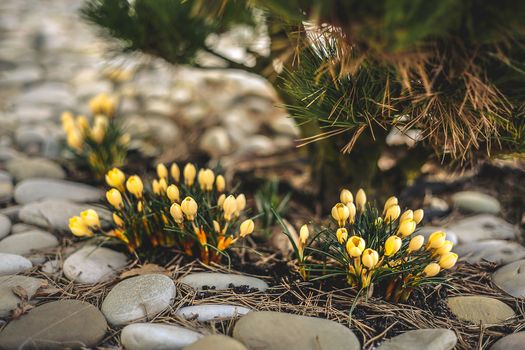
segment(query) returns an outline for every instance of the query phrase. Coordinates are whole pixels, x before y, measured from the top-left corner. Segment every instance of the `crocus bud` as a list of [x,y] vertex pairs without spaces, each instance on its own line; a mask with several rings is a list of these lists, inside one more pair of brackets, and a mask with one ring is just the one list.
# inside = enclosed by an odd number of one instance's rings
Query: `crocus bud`
[[224,201],[222,207],[223,207],[224,215],[225,220],[229,221],[232,219],[232,215],[236,212],[237,208],[237,202],[234,196],[233,195],[229,195]]
[[172,163],[171,167],[170,168],[170,172],[173,179],[178,183],[180,180],[180,170],[179,166],[175,163]]
[[216,183],[216,187],[217,191],[221,193],[224,192],[226,185],[225,178],[221,175],[217,175],[215,183]]
[[222,207],[224,202],[226,198],[226,196],[224,193],[222,194],[218,197],[217,204],[220,207]]
[[74,116],[73,115],[71,112],[63,112],[61,115],[61,120],[62,126],[65,132],[67,133],[71,130],[75,128]]
[[158,180],[154,179],[152,182],[152,189],[154,193],[154,194],[158,195],[161,194],[161,189]]
[[116,106],[116,101],[105,93],[101,93],[90,100],[89,104],[92,114],[96,115],[101,114],[105,115],[109,117],[115,112]]
[[214,172],[210,169],[200,170],[199,173],[198,180],[201,190],[208,191],[212,191],[215,178]]
[[440,248],[444,244],[446,236],[445,232],[441,231],[436,231],[429,236],[428,241],[427,247],[430,248],[436,249]]
[[455,253],[450,253],[450,252],[440,257],[439,264],[441,268],[445,269],[449,269],[453,267],[456,263],[458,259],[458,255]]
[[356,210],[355,204],[351,202],[350,202],[346,204],[347,209],[348,207],[349,213],[348,221],[351,225],[352,224],[355,222]]
[[411,252],[418,251],[423,246],[424,242],[424,236],[420,235],[416,235],[418,236],[415,236],[410,240],[409,245],[407,249],[409,253]]
[[398,228],[398,234],[399,234],[403,237],[407,237],[411,235],[414,232],[416,228],[416,223],[414,220],[408,219],[407,220],[401,221]]
[[359,257],[364,250],[365,248],[366,243],[365,243],[364,239],[358,236],[352,236],[347,240],[346,247],[347,252],[351,257],[356,258],[354,257]]
[[181,207],[178,203],[173,203],[170,208],[170,213],[174,220],[177,224],[181,224],[182,223],[184,219],[183,214]]
[[109,170],[105,176],[105,178],[106,182],[109,186],[114,187],[120,190],[124,190],[125,175],[121,170],[117,168],[112,168],[114,169]]
[[346,241],[348,236],[348,232],[346,228],[338,228],[336,232],[336,236],[339,243],[342,244]]
[[392,206],[394,205],[398,205],[398,201],[397,197],[393,196],[392,196],[388,198],[384,205],[383,215],[384,214],[385,214],[388,209]]
[[114,222],[117,226],[122,227],[124,224],[123,220],[118,215],[117,213],[113,213],[112,216]]
[[104,128],[100,126],[95,125],[91,130],[90,133],[91,138],[98,144],[101,144],[104,139],[106,132],[106,128]]
[[399,222],[402,222],[406,220],[413,220],[413,211],[409,209],[404,212],[403,213],[399,218]]
[[156,167],[156,171],[159,178],[162,179],[167,179],[168,175],[168,170],[166,166],[162,163],[159,163]]
[[191,163],[187,163],[185,167],[184,168],[183,172],[185,184],[188,186],[192,186],[194,183],[196,175],[196,170],[195,166]]
[[431,263],[430,263],[424,268],[423,273],[426,277],[431,277],[435,276],[439,273],[441,269],[439,264],[433,262]]
[[417,224],[419,224],[422,220],[424,216],[424,211],[423,209],[419,209],[415,211],[414,212],[413,217]]
[[252,233],[254,230],[255,225],[253,220],[249,219],[244,221],[243,221],[240,226],[240,237],[244,237]]
[[387,209],[384,219],[385,223],[389,223],[394,221],[399,217],[401,210],[399,206],[400,205],[393,205]]
[[391,256],[398,252],[401,247],[402,243],[402,241],[400,237],[396,236],[390,236],[385,242],[385,247],[384,245],[385,250],[384,255],[387,256]]
[[66,141],[68,146],[73,149],[80,151],[82,150],[83,142],[83,136],[75,129],[71,129],[66,136]]
[[343,189],[340,194],[340,202],[344,204],[347,204],[353,202],[353,196],[351,192],[347,189]]
[[87,225],[84,221],[80,216],[74,216],[69,219],[69,228],[74,235],[79,237],[86,236],[90,237],[94,235],[93,234]]
[[440,255],[442,256],[447,254],[451,251],[453,247],[453,243],[449,240],[445,240],[442,246],[436,249],[435,252],[436,255]]
[[246,205],[246,198],[244,194],[241,194],[237,196],[236,201],[236,210],[235,212],[236,216],[239,216],[241,211],[245,209]]
[[357,193],[356,192],[356,197],[355,201],[357,210],[361,211],[362,213],[365,209],[365,208],[367,200],[365,191],[363,189],[359,189]]
[[134,175],[129,177],[126,183],[126,186],[127,190],[137,198],[141,198],[142,196],[143,189],[143,185],[142,181],[140,177],[136,175]]
[[344,226],[346,221],[349,217],[350,213],[348,207],[342,203],[338,203],[332,208],[331,212],[332,216],[336,221],[340,227]]
[[173,204],[173,202],[178,202],[180,199],[180,194],[179,190],[177,186],[172,184],[168,186],[166,192],[167,196]]
[[82,132],[82,133],[86,133],[84,132],[89,129],[89,123],[86,117],[82,115],[81,115],[76,118],[76,123],[78,130]]
[[158,181],[159,187],[161,191],[161,193],[165,193],[167,189],[168,186],[165,178],[160,178]]
[[97,229],[101,227],[100,220],[98,215],[96,211],[92,209],[88,209],[82,212],[81,211],[80,216],[84,222],[88,227],[95,228]]
[[190,221],[194,220],[196,216],[198,208],[198,206],[196,202],[193,198],[188,196],[182,201],[181,206],[182,211],[187,219]]
[[215,220],[213,220],[213,225],[214,229],[217,233],[221,233],[221,228],[219,222]]
[[109,203],[116,209],[121,209],[123,205],[122,196],[121,194],[117,189],[113,188],[106,192],[106,198],[108,202]]
[[307,225],[305,224],[301,226],[300,231],[299,239],[300,243],[304,246],[306,243],[309,236],[309,230]]
[[369,269],[370,269],[374,268],[377,264],[379,260],[379,257],[378,252],[372,249],[368,248],[363,251],[363,252],[361,256],[361,260],[363,265]]

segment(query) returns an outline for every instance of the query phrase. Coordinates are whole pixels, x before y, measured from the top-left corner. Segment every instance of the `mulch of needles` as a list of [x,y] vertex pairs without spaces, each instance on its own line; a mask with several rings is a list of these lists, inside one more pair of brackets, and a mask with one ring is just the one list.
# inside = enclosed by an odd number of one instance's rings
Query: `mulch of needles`
[[[234,304],[261,311],[275,311],[326,318],[350,327],[358,337],[364,349],[372,349],[383,341],[406,331],[424,328],[448,328],[456,332],[458,339],[457,349],[488,349],[493,342],[502,336],[525,329],[525,301],[508,296],[493,286],[490,275],[495,269],[495,264],[483,263],[475,265],[459,264],[457,268],[447,274],[448,282],[444,285],[431,287],[415,292],[408,303],[393,304],[374,296],[367,298],[361,297],[355,304],[356,290],[338,281],[303,282],[278,255],[258,252],[258,261],[244,261],[232,259],[232,269],[217,265],[208,266],[180,255],[162,264],[162,271],[176,281],[186,274],[199,271],[243,272],[266,280],[270,286],[266,292],[261,292],[242,286],[224,290],[207,289],[202,291],[195,291],[184,285],[177,283],[177,296],[171,307],[153,318],[148,322],[175,324],[207,334],[221,333],[231,335],[236,320],[215,321],[204,323],[180,318],[174,314],[180,307],[205,303]],[[460,295],[481,295],[495,298],[507,304],[515,310],[517,317],[508,321],[503,325],[491,325],[471,324],[456,319],[446,306],[446,298]],[[83,285],[70,282],[61,272],[51,277],[34,268],[28,275],[47,280],[48,285],[29,302],[34,305],[62,299],[77,299],[87,301],[100,308],[105,296],[122,277],[94,285]],[[120,345],[120,328],[111,327],[101,345],[102,348]],[[60,259],[62,251],[71,247],[60,247],[53,256]],[[136,260],[126,270],[141,267]],[[26,306],[22,313],[30,309],[31,305]]]

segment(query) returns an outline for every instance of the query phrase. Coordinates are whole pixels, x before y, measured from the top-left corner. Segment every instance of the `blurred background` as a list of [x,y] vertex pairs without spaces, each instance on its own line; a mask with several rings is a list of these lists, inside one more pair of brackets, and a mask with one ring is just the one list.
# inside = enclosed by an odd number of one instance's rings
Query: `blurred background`
[[[375,42],[351,25],[356,18],[343,18],[351,3],[303,1],[276,2],[139,0],[133,1],[79,1],[43,0],[0,3],[0,158],[17,181],[33,171],[40,175],[55,171],[46,161],[58,162],[71,177],[94,183],[89,175],[69,165],[64,149],[65,135],[59,124],[62,111],[89,115],[88,100],[102,92],[119,98],[118,114],[131,138],[128,168],[140,172],[150,171],[157,162],[188,161],[223,169],[229,180],[234,179],[244,188],[282,198],[290,196],[292,209],[319,215],[329,209],[342,187],[365,188],[379,201],[394,193],[411,205],[426,207],[429,220],[447,215],[454,204],[449,195],[465,188],[492,194],[503,204],[503,216],[514,224],[522,223],[525,204],[524,168],[521,156],[523,148],[523,119],[519,104],[513,116],[500,123],[495,106],[471,106],[474,112],[463,115],[462,105],[472,86],[463,79],[457,91],[448,91],[455,80],[447,75],[447,84],[437,84],[440,75],[433,76],[436,89],[434,93],[410,92],[427,85],[423,77],[413,78],[411,64],[416,68],[421,61],[408,55],[397,61],[392,58],[429,49],[419,44],[429,38],[440,44],[452,34],[465,30],[456,19],[467,14],[480,19],[495,10],[488,5],[477,13],[456,4],[451,19],[435,30],[418,31],[420,13],[428,14],[425,29],[442,20],[451,3],[427,8],[423,1],[412,4],[415,10],[405,17],[404,26]],[[371,24],[367,19],[384,18],[383,28],[370,27],[382,34],[396,24],[394,15],[407,10],[407,2],[400,2],[399,7],[392,6],[390,16],[371,6],[359,8],[365,15],[360,28]],[[415,85],[411,90],[385,89],[396,72],[407,66],[409,84]],[[513,75],[500,90],[506,94],[509,81],[517,85],[523,75]],[[446,95],[433,113],[434,104],[420,101]],[[519,88],[499,99],[520,100]],[[434,72],[433,57],[427,54],[424,69]],[[341,33],[355,33],[358,40],[350,45]],[[521,35],[521,27],[508,20],[512,33]],[[489,21],[486,27],[496,45],[504,39],[492,34]],[[484,108],[497,116],[485,123]],[[474,99],[490,100],[491,95],[480,93]],[[326,65],[332,56],[339,58],[336,66]],[[501,75],[507,71],[479,65]],[[390,93],[393,101],[377,105]],[[501,55],[513,56],[502,47]],[[450,116],[449,120],[439,115],[440,111]],[[404,106],[395,105],[403,96]],[[338,30],[321,25],[338,25]]]

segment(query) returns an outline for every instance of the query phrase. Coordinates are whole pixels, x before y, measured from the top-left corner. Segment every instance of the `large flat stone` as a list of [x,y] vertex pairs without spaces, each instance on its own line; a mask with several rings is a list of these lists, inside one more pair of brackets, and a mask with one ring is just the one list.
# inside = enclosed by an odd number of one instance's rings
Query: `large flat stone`
[[111,213],[108,211],[92,205],[74,203],[68,200],[54,199],[47,199],[37,202],[33,202],[23,206],[19,213],[19,219],[25,223],[34,225],[53,230],[69,231],[69,218],[80,214],[80,212],[89,209],[94,209],[99,215],[104,224],[111,220]]
[[222,335],[217,334],[215,335],[210,335],[202,338],[190,345],[183,348],[183,350],[208,350],[212,349],[229,350],[248,350],[243,344],[236,340],[232,338]]
[[[200,333],[178,326],[164,324],[144,323],[136,323],[124,327],[121,334],[121,344],[128,350],[177,350],[193,343],[202,337]],[[215,346],[214,349],[222,349]]]
[[329,349],[336,349],[359,350],[360,346],[359,340],[350,329],[336,322],[324,319],[274,312],[253,312],[249,313],[238,320],[233,331],[233,338],[240,340],[248,349],[285,350],[306,350]]
[[484,213],[497,214],[501,211],[501,206],[498,200],[491,196],[480,192],[472,191],[464,191],[456,193],[452,196],[452,199],[454,206],[461,210],[466,212],[477,213]]
[[507,264],[514,261],[525,258],[525,247],[516,242],[512,242],[503,240],[485,240],[487,241],[473,242],[459,245],[454,247],[454,251],[459,255],[460,259],[465,260],[470,263],[476,263],[485,260],[501,264]]
[[16,254],[0,253],[0,276],[5,275],[11,275],[26,271],[32,268],[32,262],[26,258],[22,256]]
[[41,255],[37,252],[39,251],[58,246],[59,243],[56,237],[50,233],[40,230],[34,230],[8,236],[0,241],[0,253],[6,253],[22,255],[27,257],[34,262],[39,262],[41,259]]
[[65,178],[65,171],[56,163],[50,160],[43,158],[16,158],[9,160],[6,164],[6,168],[15,179],[18,182],[28,179],[35,178],[40,178],[61,179]]
[[521,350],[525,349],[525,331],[522,331],[508,335],[500,339],[491,346],[490,350]]
[[235,305],[221,304],[200,304],[196,305],[184,307],[177,310],[176,314],[185,318],[199,321],[204,322],[213,320],[235,318],[246,314],[252,310],[245,307]]
[[16,308],[21,301],[19,297],[13,292],[13,288],[20,287],[24,290],[29,300],[38,290],[46,285],[46,281],[31,277],[15,275],[9,275],[7,276],[0,276],[0,318],[4,318],[8,317],[12,310]]
[[124,267],[127,263],[127,257],[123,254],[104,247],[89,246],[85,246],[71,255],[64,261],[63,270],[66,277],[71,280],[80,283],[93,284],[109,280],[116,277],[116,272]]
[[10,233],[11,229],[11,221],[7,216],[0,214],[0,239],[4,238],[6,236]]
[[108,294],[103,302],[101,309],[109,323],[115,326],[127,324],[139,320],[150,319],[169,307],[175,297],[176,291],[175,285],[169,277],[159,274],[148,274],[127,279],[117,284]]
[[268,284],[264,281],[260,279],[248,276],[233,274],[202,272],[192,273],[180,279],[179,282],[190,286],[194,289],[199,290],[205,288],[219,290],[228,289],[232,287],[237,287],[246,286],[251,289],[257,289],[264,292],[268,287]]
[[525,298],[525,259],[516,261],[502,267],[495,272],[492,279],[495,284],[501,289],[512,296],[519,298]]
[[504,303],[496,299],[482,296],[459,296],[457,297],[452,297],[447,300],[447,304],[452,312],[458,319],[476,324],[482,323],[485,324],[497,324],[502,323],[508,319],[516,316],[514,310]]
[[104,337],[107,327],[107,323],[100,311],[94,306],[88,303],[77,300],[61,300],[40,305],[18,319],[11,321],[0,334],[0,343],[4,349],[43,349],[86,348],[95,347]]
[[95,202],[103,197],[103,192],[95,187],[83,184],[63,180],[51,179],[44,179],[36,178],[22,181],[15,187],[14,196],[17,203],[24,204],[45,199],[60,199],[69,200],[75,202]]
[[501,240],[514,240],[519,230],[504,220],[491,214],[481,214],[475,216],[466,218],[449,225],[448,229],[456,233],[460,244],[484,240],[496,239]]
[[408,331],[402,334],[387,340],[378,347],[377,350],[418,350],[422,349],[429,350],[450,350],[454,348],[457,342],[457,336],[452,330],[446,329],[419,329],[417,330]]

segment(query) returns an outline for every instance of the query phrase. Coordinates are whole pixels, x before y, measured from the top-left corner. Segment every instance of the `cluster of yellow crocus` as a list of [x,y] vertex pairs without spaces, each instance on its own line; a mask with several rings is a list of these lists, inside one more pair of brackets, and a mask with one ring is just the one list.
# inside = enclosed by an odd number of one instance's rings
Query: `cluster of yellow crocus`
[[[325,231],[334,236],[340,247],[336,249],[341,255],[339,262],[346,261],[344,268],[347,272],[348,282],[353,285],[358,285],[365,288],[375,281],[375,276],[384,276],[375,272],[388,270],[387,276],[391,276],[392,288],[404,288],[408,285],[415,285],[422,279],[435,276],[443,269],[451,269],[456,263],[458,258],[457,254],[451,252],[452,242],[448,241],[444,232],[439,231],[430,235],[427,243],[422,235],[414,235],[418,224],[423,220],[424,214],[423,209],[402,211],[396,197],[390,197],[385,203],[381,215],[377,215],[377,211],[367,204],[367,198],[364,189],[359,189],[355,196],[347,189],[343,189],[340,194],[340,202],[334,205],[331,210],[331,216],[337,225],[336,229]],[[304,266],[308,263],[304,253],[308,243],[309,231],[305,224],[301,229],[296,251],[300,265],[300,272],[305,278],[306,272]],[[396,289],[396,298],[403,294]],[[313,251],[319,252],[318,248]]]
[[99,217],[96,211],[92,209],[87,209],[89,210],[82,211],[79,216],[74,216],[69,219],[69,227],[71,231],[75,236],[84,237],[91,237],[94,235],[93,230],[96,231],[101,229],[101,225]]
[[80,115],[75,117],[71,112],[65,112],[61,114],[62,127],[66,134],[66,140],[67,144],[74,152],[76,156],[84,159],[95,174],[100,177],[111,167],[117,165],[121,165],[125,158],[130,137],[122,131],[112,119],[116,108],[116,103],[114,99],[105,94],[100,94],[93,98],[89,103],[91,111],[93,114],[91,125],[86,116]]

